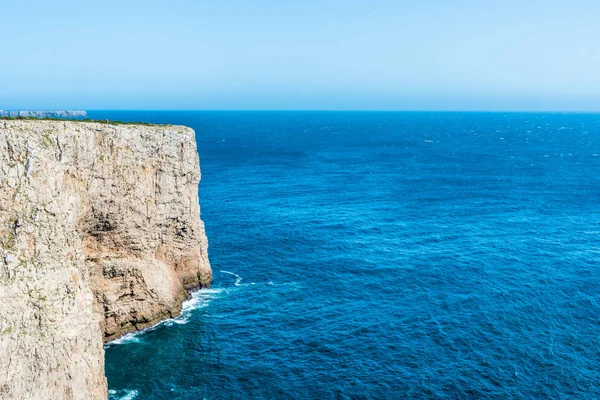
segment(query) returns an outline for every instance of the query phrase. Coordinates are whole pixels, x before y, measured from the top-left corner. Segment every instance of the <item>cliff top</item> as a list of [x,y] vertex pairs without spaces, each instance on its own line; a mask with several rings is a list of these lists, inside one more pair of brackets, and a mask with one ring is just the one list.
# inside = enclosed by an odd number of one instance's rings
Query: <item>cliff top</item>
[[87,118],[83,119],[65,118],[39,117],[5,116],[0,116],[0,120],[17,121],[17,120],[30,121],[49,121],[66,122],[89,123],[98,123],[108,125],[132,125],[155,126],[173,126],[170,124],[162,124],[142,122],[131,122],[111,120],[98,120]]

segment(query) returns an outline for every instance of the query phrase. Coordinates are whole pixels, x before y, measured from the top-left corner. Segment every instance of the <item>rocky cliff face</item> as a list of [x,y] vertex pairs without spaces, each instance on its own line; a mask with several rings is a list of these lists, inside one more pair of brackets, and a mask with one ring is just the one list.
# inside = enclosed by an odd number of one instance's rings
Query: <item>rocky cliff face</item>
[[107,399],[102,343],[126,333],[144,328],[162,319],[178,314],[188,290],[210,284],[211,272],[207,256],[207,245],[198,202],[199,163],[193,130],[178,126],[114,125],[87,122],[0,120],[0,399]]

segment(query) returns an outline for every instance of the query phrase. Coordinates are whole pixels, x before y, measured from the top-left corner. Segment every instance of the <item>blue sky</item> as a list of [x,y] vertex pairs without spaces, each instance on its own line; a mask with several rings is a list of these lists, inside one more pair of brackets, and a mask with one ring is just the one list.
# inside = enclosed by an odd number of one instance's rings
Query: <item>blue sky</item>
[[164,1],[112,0],[88,2],[76,1],[6,0],[0,4],[2,49],[0,56],[0,109],[209,109],[412,110],[600,110],[600,2],[588,0],[557,1],[515,0],[424,0],[420,1],[356,0],[287,1],[283,0],[178,0]]

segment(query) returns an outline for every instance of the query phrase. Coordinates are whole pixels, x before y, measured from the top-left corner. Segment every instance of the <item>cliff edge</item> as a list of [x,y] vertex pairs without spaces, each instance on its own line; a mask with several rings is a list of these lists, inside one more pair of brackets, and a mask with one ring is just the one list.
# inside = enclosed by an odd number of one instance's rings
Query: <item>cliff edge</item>
[[179,126],[129,125],[68,121],[0,120],[0,399],[107,399],[103,343],[129,332],[145,328],[165,318],[177,315],[189,290],[210,284],[211,272],[207,255],[207,242],[198,204],[199,162],[193,130]]

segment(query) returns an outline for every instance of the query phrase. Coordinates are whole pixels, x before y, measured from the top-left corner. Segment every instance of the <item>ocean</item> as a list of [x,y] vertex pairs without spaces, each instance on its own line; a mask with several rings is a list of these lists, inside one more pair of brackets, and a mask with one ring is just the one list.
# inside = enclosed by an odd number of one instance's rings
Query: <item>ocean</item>
[[90,118],[182,124],[195,128],[201,163],[200,204],[209,242],[209,256],[214,273],[213,287],[196,293],[180,317],[143,332],[127,336],[106,346],[106,369],[111,399],[534,399],[600,399],[600,114],[316,112],[160,112],[90,111]]

